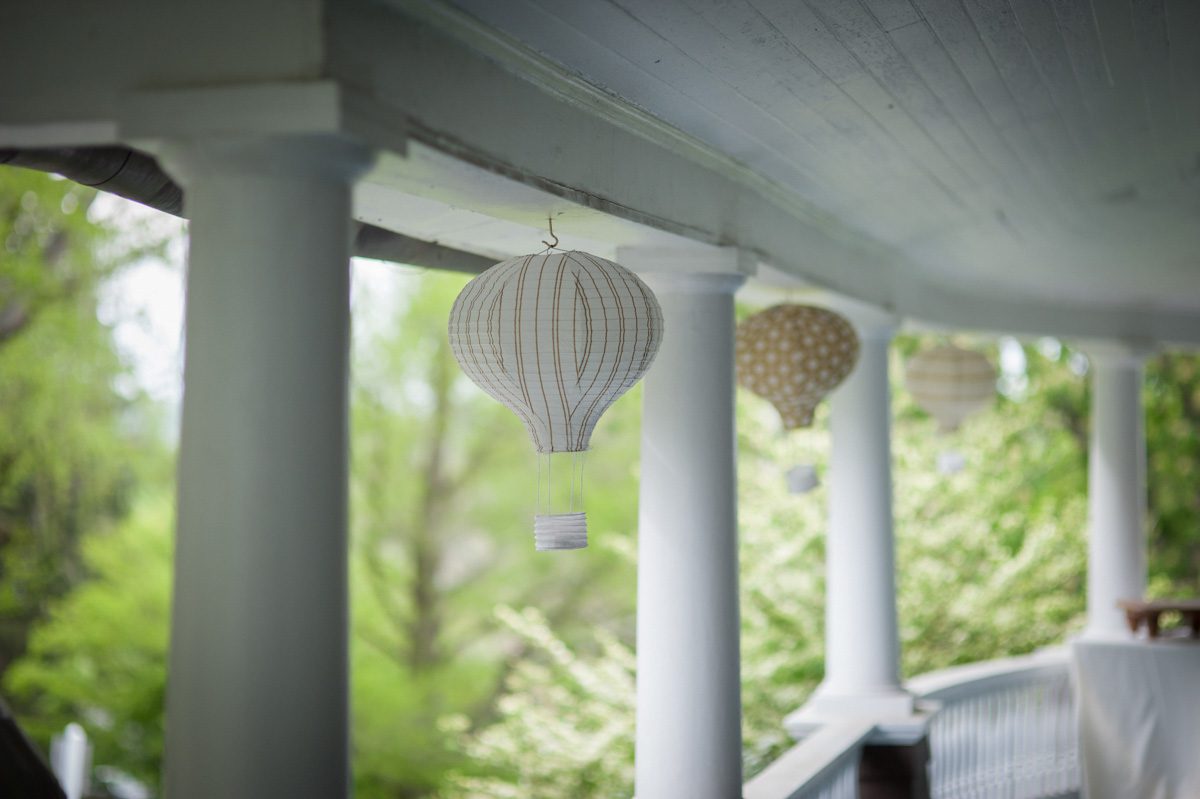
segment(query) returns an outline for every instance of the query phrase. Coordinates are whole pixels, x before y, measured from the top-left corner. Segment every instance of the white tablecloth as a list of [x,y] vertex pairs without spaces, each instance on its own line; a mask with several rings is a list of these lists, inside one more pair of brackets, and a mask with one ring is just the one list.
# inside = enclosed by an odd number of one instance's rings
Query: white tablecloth
[[1076,641],[1072,646],[1080,728],[1080,750],[1086,799],[1200,799],[1200,646],[1199,642],[1130,640],[1126,641]]

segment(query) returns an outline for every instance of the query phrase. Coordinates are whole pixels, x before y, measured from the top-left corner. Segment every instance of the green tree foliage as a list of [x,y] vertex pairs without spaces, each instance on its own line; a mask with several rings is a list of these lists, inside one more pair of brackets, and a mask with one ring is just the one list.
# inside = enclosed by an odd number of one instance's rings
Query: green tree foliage
[[[636,391],[616,404],[600,423],[588,461],[589,550],[535,554],[532,539],[535,462],[525,432],[513,416],[470,384],[455,367],[446,346],[444,321],[464,278],[367,265],[374,278],[356,282],[351,475],[352,699],[356,795],[370,799],[421,797],[611,797],[631,794],[634,708],[634,574],[639,398]],[[897,549],[904,669],[909,674],[1057,643],[1081,621],[1085,562],[1087,393],[1083,356],[1052,341],[1024,347],[1025,371],[1004,380],[1005,394],[955,436],[945,440],[897,383],[893,392]],[[167,508],[151,500],[112,533],[89,529],[81,570],[94,576],[57,603],[5,685],[32,709],[25,717],[41,736],[75,718],[97,739],[97,759],[152,779],[159,766],[169,553]],[[784,438],[772,408],[745,394],[738,399],[740,549],[745,757],[747,773],[754,773],[788,744],[779,720],[804,700],[823,674],[825,492],[790,496],[783,485],[785,466],[807,453],[827,462],[826,410],[808,436]],[[1154,525],[1152,569],[1159,589],[1186,588],[1196,571],[1196,357],[1169,355],[1150,363],[1146,391]],[[968,455],[968,469],[945,477],[933,468],[938,451],[953,446]],[[898,384],[900,360],[930,340],[904,337],[894,350]],[[390,284],[399,301],[380,299]]]
[[[633,597],[626,559],[608,547],[542,556],[533,551],[534,459],[525,431],[509,412],[484,396],[459,373],[446,346],[445,319],[466,278],[399,271],[373,286],[400,285],[400,306],[375,303],[368,289],[356,291],[351,474],[352,700],[356,794],[361,797],[417,797],[436,789],[448,767],[465,765],[438,720],[451,713],[480,725],[492,717],[505,674],[519,667],[531,644],[498,624],[491,611],[496,601],[536,605],[566,634],[583,638],[589,622],[602,619],[628,627]],[[168,619],[169,514],[155,504],[113,532],[90,531],[83,569],[91,578],[59,603],[34,637],[34,646],[5,684],[26,710],[22,717],[42,740],[71,720],[82,721],[97,741],[97,760],[153,781],[161,765],[161,707]],[[633,523],[637,429],[636,400],[596,432],[607,452],[589,462],[589,509],[594,542],[628,535]]]
[[[911,675],[956,664],[1024,653],[1059,642],[1082,625],[1086,568],[1086,464],[1087,420],[1086,358],[1054,341],[1021,348],[1025,369],[1000,381],[1006,393],[953,437],[942,437],[899,384],[902,358],[931,342],[929,338],[900,337],[893,361],[893,444],[899,612],[905,673]],[[787,745],[781,717],[801,704],[823,676],[823,645],[825,490],[798,497],[785,493],[783,467],[805,449],[827,463],[827,410],[818,411],[817,432],[803,435],[801,444],[780,437],[773,409],[754,397],[739,396],[739,508],[742,630],[742,687],[746,773],[755,774]],[[632,795],[633,653],[603,629],[591,648],[567,646],[534,612],[504,611],[505,621],[532,644],[532,658],[511,675],[495,724],[461,737],[463,749],[492,773],[456,777],[443,795],[460,799],[527,796],[581,799]],[[1186,419],[1182,404],[1196,399],[1194,382],[1197,357],[1172,355],[1156,359],[1148,369],[1147,407],[1150,448],[1156,447],[1158,426],[1173,430],[1174,444],[1163,447],[1172,468],[1151,466],[1154,528],[1181,530],[1178,539],[1154,538],[1163,552],[1195,553],[1200,532],[1172,527],[1164,520],[1194,512],[1195,484],[1176,480],[1176,473],[1193,474],[1200,422]],[[953,447],[968,455],[969,466],[957,475],[942,475],[934,468],[938,451]],[[1186,566],[1160,555],[1152,560],[1152,574],[1159,583]]]
[[1200,596],[1200,450],[1200,359],[1190,354],[1172,352],[1158,355],[1148,363],[1145,391],[1147,405],[1155,411],[1147,415],[1148,485],[1151,514],[1149,544],[1150,592],[1160,596]]
[[84,725],[92,742],[96,764],[113,764],[150,784],[157,784],[163,745],[163,709],[170,606],[173,506],[169,492],[158,491],[136,504],[133,513],[107,533],[84,537],[81,560],[91,577],[53,606],[48,618],[31,635],[28,653],[11,668],[4,686],[22,701],[21,719],[35,740],[46,741],[73,720]]
[[467,719],[450,717],[442,722],[445,729],[466,736],[465,752],[472,758],[475,774],[458,776],[446,794],[477,799],[524,799],[528,797],[626,797],[632,794],[634,746],[632,720],[635,713],[635,658],[631,649],[602,627],[594,631],[595,648],[587,655],[572,650],[552,631],[543,614],[534,607],[519,612],[501,605],[496,614],[534,654],[518,663],[507,679],[507,693],[497,703],[498,722],[472,733]]
[[80,537],[122,516],[137,473],[139,453],[156,447],[132,424],[133,402],[114,389],[124,369],[113,347],[111,331],[97,319],[98,290],[103,280],[115,270],[147,254],[147,245],[131,243],[88,214],[95,191],[23,169],[0,168],[0,403],[5,421],[0,427],[0,675],[24,650],[30,625],[42,617],[48,604],[86,575],[77,550]]
[[[363,263],[358,268],[352,397],[353,685],[356,789],[359,797],[424,797],[439,786],[448,768],[465,766],[438,719],[456,713],[475,726],[491,717],[506,674],[520,663],[529,643],[499,628],[490,610],[498,602],[536,606],[568,636],[590,622],[631,612],[632,596],[621,596],[627,581],[626,561],[601,546],[585,552],[536,554],[531,533],[537,474],[532,446],[515,416],[472,385],[453,361],[445,330],[449,309],[467,278]],[[636,425],[609,425],[596,433],[606,452],[591,459],[588,477],[589,514],[594,541],[603,541],[613,528],[627,534],[633,525],[633,505],[626,500],[635,491]],[[379,303],[370,287],[399,289],[400,301]]]
[[[507,522],[519,519],[519,498],[507,463],[517,458],[518,432],[502,414],[464,389],[443,331],[450,302],[466,280],[451,277],[421,278],[418,273],[391,270],[389,277],[411,288],[394,319],[356,287],[352,420],[352,490],[353,681],[356,793],[363,797],[420,796],[431,790],[455,758],[436,722],[443,714],[486,704],[496,681],[496,656],[479,642],[487,634],[477,612],[480,590],[504,588],[490,575],[496,563],[509,560],[522,542],[517,525],[503,523],[504,536],[493,535],[486,516]],[[491,468],[497,469],[503,480],[476,481]],[[465,417],[473,419],[469,426],[455,422]],[[387,270],[382,264],[360,269]]]

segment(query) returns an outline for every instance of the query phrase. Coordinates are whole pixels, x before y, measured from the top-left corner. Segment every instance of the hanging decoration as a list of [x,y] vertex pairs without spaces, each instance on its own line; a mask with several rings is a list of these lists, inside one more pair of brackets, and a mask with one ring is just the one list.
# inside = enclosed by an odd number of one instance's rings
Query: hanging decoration
[[[990,403],[996,392],[996,369],[982,353],[948,344],[942,344],[916,354],[906,364],[905,383],[918,405],[936,420],[938,433],[949,434],[957,430],[966,418]],[[961,470],[966,462],[961,453],[951,449],[938,454],[938,470],[944,474],[952,474]]]
[[[780,415],[785,432],[811,426],[815,409],[819,402],[851,372],[858,357],[859,341],[851,323],[843,317],[827,309],[810,305],[780,304],[746,318],[737,328],[736,363],[739,384],[772,403]],[[789,489],[794,493],[805,493],[819,484],[814,464],[804,463],[792,467],[787,474]]]
[[[546,251],[502,261],[470,281],[455,301],[449,319],[449,339],[453,353],[465,373],[488,394],[512,410],[524,424],[538,453],[538,507],[533,524],[537,550],[576,549],[587,546],[587,528],[583,502],[582,453],[586,453],[594,426],[608,407],[644,375],[654,360],[664,330],[661,309],[653,293],[636,275],[618,264],[583,252],[557,250],[557,237]],[[571,453],[567,467],[555,453]]]

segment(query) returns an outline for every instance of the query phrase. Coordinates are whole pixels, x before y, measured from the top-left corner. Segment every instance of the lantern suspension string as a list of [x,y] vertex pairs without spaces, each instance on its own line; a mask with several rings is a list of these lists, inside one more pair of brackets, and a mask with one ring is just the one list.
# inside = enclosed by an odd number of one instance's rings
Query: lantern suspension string
[[576,511],[574,502],[576,474],[577,474],[578,483],[579,511],[584,510],[583,495],[583,485],[584,471],[583,466],[586,455],[586,451],[581,452],[575,451],[572,457],[572,512]]

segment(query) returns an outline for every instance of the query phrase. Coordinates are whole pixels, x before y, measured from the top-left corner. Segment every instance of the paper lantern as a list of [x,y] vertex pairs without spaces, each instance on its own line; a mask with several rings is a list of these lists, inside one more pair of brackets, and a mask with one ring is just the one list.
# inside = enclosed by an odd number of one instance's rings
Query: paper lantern
[[919,406],[931,415],[937,422],[939,432],[954,432],[970,414],[985,407],[995,395],[996,371],[990,361],[981,353],[947,344],[943,344],[924,351],[910,358],[906,366],[905,383]]
[[[770,401],[779,413],[786,431],[811,426],[816,405],[852,371],[860,349],[858,338],[851,323],[832,311],[815,306],[784,304],[769,308],[746,319],[737,327],[736,364],[739,384]],[[805,493],[819,484],[813,464],[800,464],[787,471],[788,487],[794,493]]]
[[816,405],[851,372],[857,358],[860,343],[852,325],[841,316],[829,310],[815,306],[784,304],[769,308],[744,320],[737,328],[736,355],[738,383],[752,392],[770,401],[781,415],[785,431],[811,426]]
[[553,512],[550,453],[585,453],[594,427],[605,410],[645,374],[655,357],[663,332],[662,312],[651,290],[635,274],[615,263],[580,251],[548,251],[502,261],[469,282],[455,301],[449,319],[449,337],[452,351],[465,373],[488,394],[512,410],[524,424],[540,458],[545,458],[546,504],[542,503],[542,476],[539,462],[539,506],[534,524],[536,549],[575,549],[587,546],[586,515],[575,507],[577,494],[582,506],[582,472],[571,464],[568,512]]

